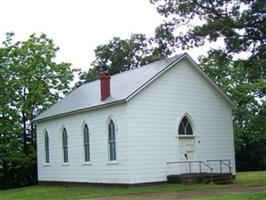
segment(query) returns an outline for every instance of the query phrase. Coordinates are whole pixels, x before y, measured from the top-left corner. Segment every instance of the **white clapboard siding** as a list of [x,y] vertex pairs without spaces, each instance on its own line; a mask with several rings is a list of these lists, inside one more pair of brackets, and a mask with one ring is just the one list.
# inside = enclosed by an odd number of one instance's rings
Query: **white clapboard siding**
[[[56,181],[79,182],[104,183],[128,183],[128,152],[126,126],[126,113],[125,104],[121,104],[103,109],[66,116],[37,123],[38,167],[38,181]],[[106,120],[111,116],[115,123],[117,129],[116,133],[117,151],[117,159],[118,163],[114,164],[108,164],[107,137]],[[88,125],[90,134],[90,145],[91,165],[84,165],[84,155],[83,144],[82,125],[85,121]],[[62,134],[62,130],[63,124],[67,130],[68,138],[69,165],[63,165]],[[45,165],[44,138],[44,133],[45,128],[48,132],[50,145],[50,165]]]
[[[127,105],[128,119],[127,123],[129,147],[129,151],[130,183],[165,181],[166,177],[169,173],[178,172],[178,165],[174,166],[167,165],[166,162],[180,160],[177,132],[181,116],[186,112],[192,117],[195,137],[195,155],[194,160],[223,159],[230,159],[233,167],[233,172],[235,175],[233,133],[231,113],[231,109],[220,96],[216,94],[206,81],[195,72],[188,62],[182,61],[164,74],[130,100]],[[194,165],[193,169],[198,168]]]

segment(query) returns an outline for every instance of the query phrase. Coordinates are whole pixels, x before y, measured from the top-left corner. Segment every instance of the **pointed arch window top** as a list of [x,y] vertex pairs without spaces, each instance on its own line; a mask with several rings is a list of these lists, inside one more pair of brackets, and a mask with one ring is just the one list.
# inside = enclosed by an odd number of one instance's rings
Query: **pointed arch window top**
[[178,131],[179,136],[180,135],[193,135],[193,132],[191,124],[189,120],[188,120],[186,116],[181,120]]

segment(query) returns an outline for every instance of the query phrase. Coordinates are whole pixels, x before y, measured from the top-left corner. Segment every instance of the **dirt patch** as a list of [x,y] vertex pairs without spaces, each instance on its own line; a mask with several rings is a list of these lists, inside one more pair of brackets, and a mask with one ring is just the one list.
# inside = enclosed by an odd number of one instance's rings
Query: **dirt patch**
[[128,195],[119,196],[107,197],[95,198],[92,200],[151,200],[149,199],[156,200],[166,200],[185,199],[189,198],[206,197],[210,196],[227,195],[234,194],[251,193],[262,192],[266,192],[266,186],[246,187],[241,187],[233,186],[224,189],[220,189],[200,190],[187,191],[179,192],[159,193],[148,193],[144,194]]

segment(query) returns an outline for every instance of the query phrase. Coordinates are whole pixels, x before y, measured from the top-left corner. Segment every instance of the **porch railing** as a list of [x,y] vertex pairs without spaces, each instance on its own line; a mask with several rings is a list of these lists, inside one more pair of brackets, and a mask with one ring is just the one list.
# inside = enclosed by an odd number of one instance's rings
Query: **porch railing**
[[192,171],[192,163],[198,163],[199,171],[201,174],[202,170],[202,166],[203,166],[207,167],[210,171],[211,175],[213,173],[213,169],[210,165],[203,161],[192,161],[186,160],[188,161],[178,161],[168,162],[165,164],[188,164],[189,168],[189,173],[193,172]]
[[223,160],[207,160],[208,163],[210,163],[214,162],[212,163],[216,162],[220,164],[220,173],[223,173],[223,165],[227,167],[229,171],[230,175],[232,171],[231,162],[229,159],[225,159]]

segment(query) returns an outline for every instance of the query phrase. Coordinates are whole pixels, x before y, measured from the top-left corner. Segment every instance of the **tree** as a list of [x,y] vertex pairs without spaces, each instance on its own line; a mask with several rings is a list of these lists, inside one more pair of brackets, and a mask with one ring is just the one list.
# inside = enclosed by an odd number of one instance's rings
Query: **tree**
[[166,1],[162,0],[150,0],[153,4],[157,5],[158,12],[169,20],[159,26],[164,28],[166,31],[171,33],[181,26],[186,26],[186,32],[180,34],[175,37],[168,37],[164,35],[171,44],[176,45],[180,45],[185,49],[201,46],[208,40],[210,42],[214,42],[222,38],[225,44],[224,53],[233,55],[234,54],[244,52],[248,52],[252,54],[246,63],[246,67],[249,72],[248,76],[251,81],[258,78],[265,78],[266,72],[266,68],[265,64],[266,60],[265,54],[266,32],[266,26],[265,22],[266,18],[266,1],[262,0],[254,0],[250,1],[238,0],[229,0],[225,1],[221,0],[194,0],[190,1],[182,0],[170,0]]
[[0,133],[0,148],[1,152],[0,163],[3,168],[5,177],[8,176],[9,184],[27,184],[30,176],[34,182],[37,176],[31,171],[36,163],[36,155],[35,151],[36,145],[36,135],[35,126],[31,120],[40,112],[46,109],[70,90],[70,83],[73,79],[73,70],[70,69],[70,63],[56,63],[54,59],[58,50],[51,39],[47,38],[46,34],[41,34],[39,37],[34,34],[30,36],[28,40],[24,41],[13,42],[13,33],[8,33],[6,39],[3,43],[3,47],[0,48],[0,74],[1,78],[0,111],[0,122],[1,126]]
[[161,59],[172,53],[172,52],[165,43],[159,38],[148,38],[142,34],[132,34],[130,39],[121,39],[115,36],[108,44],[100,45],[96,48],[95,53],[96,59],[92,63],[92,68],[90,68],[88,72],[82,73],[80,75],[80,81],[78,85],[88,82],[92,81],[98,78],[101,72],[107,72],[112,75],[118,73],[139,67],[139,66],[153,62],[153,61]]
[[[19,134],[20,125],[17,111],[13,105],[14,105],[12,96],[15,92],[15,86],[11,87],[11,86],[7,84],[10,80],[11,73],[7,66],[10,61],[8,58],[8,53],[10,52],[10,48],[5,47],[0,49],[0,108],[0,165],[3,171],[4,176],[3,185],[8,185],[9,183],[8,177],[11,171],[10,166],[12,161],[16,162],[20,160],[21,157],[26,157],[20,152],[23,152],[23,139],[22,134]],[[8,35],[6,42],[7,44],[10,40],[10,37]],[[23,162],[20,163],[23,164]]]

